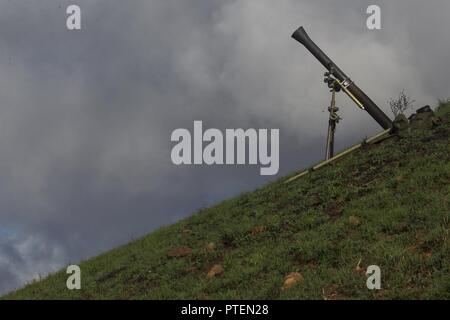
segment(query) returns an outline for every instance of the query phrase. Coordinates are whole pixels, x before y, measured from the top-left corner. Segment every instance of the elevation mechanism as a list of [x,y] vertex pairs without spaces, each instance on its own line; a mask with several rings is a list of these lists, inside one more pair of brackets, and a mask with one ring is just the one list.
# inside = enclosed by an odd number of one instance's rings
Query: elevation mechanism
[[388,116],[346,75],[334,63],[310,38],[302,26],[293,33],[292,37],[304,45],[328,71],[334,77],[336,82],[345,93],[362,109],[366,110],[375,120],[379,125],[385,129],[391,128],[392,122]]

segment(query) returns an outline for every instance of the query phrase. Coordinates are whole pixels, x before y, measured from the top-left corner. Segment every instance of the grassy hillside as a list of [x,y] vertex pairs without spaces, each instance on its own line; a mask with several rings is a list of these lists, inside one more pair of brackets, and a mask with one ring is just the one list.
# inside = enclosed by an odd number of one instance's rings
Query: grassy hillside
[[[62,271],[5,297],[16,299],[68,298],[97,299],[115,298],[126,299],[242,299],[333,299],[450,298],[450,243],[449,239],[450,211],[450,104],[442,105],[438,112],[446,120],[433,130],[412,132],[409,137],[388,139],[377,145],[367,146],[331,165],[323,168],[289,184],[283,183],[284,179],[199,212],[176,224],[161,229],[143,238],[80,264],[82,271],[82,290],[68,291],[65,286],[67,275]],[[382,290],[367,290],[365,270],[371,264],[380,266],[382,273]],[[295,272],[286,283],[285,277]]]

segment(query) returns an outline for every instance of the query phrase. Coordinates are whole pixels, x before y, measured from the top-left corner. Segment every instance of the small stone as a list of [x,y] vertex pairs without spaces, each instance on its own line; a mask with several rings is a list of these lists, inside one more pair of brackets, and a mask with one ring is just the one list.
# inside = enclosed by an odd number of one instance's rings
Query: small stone
[[439,119],[435,115],[433,111],[428,105],[417,110],[417,112],[409,117],[411,127],[415,129],[420,129],[425,130],[433,128],[435,125],[439,124]]
[[217,276],[222,274],[224,271],[223,267],[221,265],[217,264],[213,266],[207,274],[207,278],[210,279],[211,279]]
[[303,276],[299,273],[297,272],[293,272],[289,274],[284,278],[284,282],[282,287],[281,290],[284,291],[289,289],[295,285],[299,282],[303,280]]
[[416,112],[418,113],[422,113],[433,112],[433,111],[429,105],[427,105],[418,109],[417,110]]
[[181,257],[187,256],[187,255],[191,254],[192,250],[191,248],[187,247],[180,247],[178,248],[174,248],[169,250],[167,254],[168,257],[176,258]]

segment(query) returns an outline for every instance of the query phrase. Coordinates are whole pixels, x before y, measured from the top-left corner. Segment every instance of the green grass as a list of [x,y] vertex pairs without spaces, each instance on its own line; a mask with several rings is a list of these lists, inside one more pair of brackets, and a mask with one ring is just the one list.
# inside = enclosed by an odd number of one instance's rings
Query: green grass
[[[171,226],[162,228],[145,237],[80,264],[82,271],[82,290],[69,291],[65,286],[67,275],[63,270],[4,297],[8,299],[410,299],[450,299],[450,247],[449,238],[450,216],[450,123],[448,119],[450,104],[443,101],[437,111],[446,121],[431,131],[414,131],[408,138],[391,138],[375,146],[368,146],[349,155],[333,165],[328,166],[288,184],[281,180],[199,212]],[[365,268],[373,264],[380,266],[382,273],[382,290],[367,290]],[[284,277],[291,272],[300,272],[304,279],[288,290],[281,290]],[[173,258],[167,256],[169,249],[188,246],[193,252],[185,257]],[[208,280],[206,274],[214,264],[220,264],[224,270],[223,274]],[[211,253],[206,248],[207,243],[213,243],[216,247]],[[359,261],[362,271],[356,270]]]

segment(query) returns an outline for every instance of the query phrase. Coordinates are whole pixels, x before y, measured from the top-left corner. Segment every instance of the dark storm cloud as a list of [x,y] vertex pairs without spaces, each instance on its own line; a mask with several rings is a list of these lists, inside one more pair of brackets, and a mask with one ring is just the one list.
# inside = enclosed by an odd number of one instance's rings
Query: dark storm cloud
[[[449,13],[450,5],[444,1],[379,1],[383,11],[383,31],[370,32],[365,27],[367,1],[283,1],[257,0],[211,1],[182,0],[122,1],[68,1],[42,0],[38,2],[17,0],[0,2],[0,243],[0,292],[19,286],[37,276],[95,254],[186,216],[198,208],[208,206],[222,199],[259,186],[271,178],[259,176],[257,167],[175,167],[170,160],[170,133],[178,127],[192,128],[193,120],[203,120],[205,127],[226,128],[280,128],[280,175],[299,169],[322,158],[327,116],[323,111],[328,104],[327,90],[321,85],[323,69],[306,50],[290,38],[291,32],[301,24],[305,25],[316,42],[386,110],[385,101],[404,87],[413,95],[419,106],[450,94],[447,79],[447,55],[450,50],[447,35],[450,31],[444,13]],[[343,147],[379,130],[366,113],[357,111],[343,96],[340,101],[344,119],[338,130],[338,146]],[[65,9],[71,3],[82,7],[82,31],[69,32],[65,28]]]

